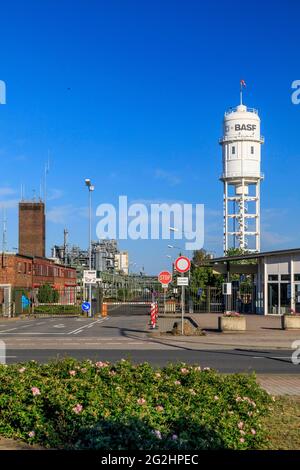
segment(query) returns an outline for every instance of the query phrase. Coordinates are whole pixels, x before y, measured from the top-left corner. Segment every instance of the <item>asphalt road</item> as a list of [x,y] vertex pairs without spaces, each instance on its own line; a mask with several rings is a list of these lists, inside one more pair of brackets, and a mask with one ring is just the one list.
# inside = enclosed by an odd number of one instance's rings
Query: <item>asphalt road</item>
[[8,349],[6,352],[6,362],[10,363],[25,362],[33,359],[39,362],[45,362],[66,357],[74,357],[78,359],[90,359],[96,361],[107,361],[114,362],[121,359],[131,359],[134,363],[149,362],[155,366],[163,366],[171,362],[184,362],[188,364],[196,364],[202,367],[209,367],[225,373],[242,372],[256,372],[260,374],[266,374],[270,373],[279,374],[299,374],[300,370],[300,366],[292,364],[291,359],[291,351],[253,351],[237,349],[229,350],[173,350],[153,350],[107,349],[103,350],[99,349],[28,349],[24,350],[16,349]]
[[122,358],[130,358],[135,362],[142,362],[147,361],[157,366],[162,366],[170,362],[179,361],[214,368],[222,372],[249,372],[283,374],[299,374],[300,366],[292,363],[291,358],[292,350],[250,350],[246,348],[214,349],[182,341],[178,342],[161,338],[149,338],[147,334],[149,317],[148,313],[149,307],[139,305],[127,306],[115,305],[110,307],[108,318],[90,319],[81,317],[67,318],[41,318],[24,320],[0,321],[0,340],[4,341],[7,363],[23,362],[34,359],[43,363],[53,359],[71,356],[79,359],[108,360],[113,362]]

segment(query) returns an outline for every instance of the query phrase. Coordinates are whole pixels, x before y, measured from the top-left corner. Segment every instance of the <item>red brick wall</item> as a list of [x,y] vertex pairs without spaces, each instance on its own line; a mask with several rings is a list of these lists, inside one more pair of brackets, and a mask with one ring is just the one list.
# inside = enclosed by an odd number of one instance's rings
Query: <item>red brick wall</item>
[[21,255],[45,257],[45,222],[44,203],[40,202],[21,202],[19,205],[19,252]]
[[14,287],[21,287],[32,288],[32,259],[12,254],[1,254],[0,267],[0,284],[10,284]]
[[45,258],[33,258],[12,254],[0,254],[0,284],[10,284],[14,287],[27,287],[25,288],[37,287],[47,283],[58,289],[62,289],[66,286],[76,286],[76,270],[72,268],[66,268],[63,266],[55,264],[54,262]]

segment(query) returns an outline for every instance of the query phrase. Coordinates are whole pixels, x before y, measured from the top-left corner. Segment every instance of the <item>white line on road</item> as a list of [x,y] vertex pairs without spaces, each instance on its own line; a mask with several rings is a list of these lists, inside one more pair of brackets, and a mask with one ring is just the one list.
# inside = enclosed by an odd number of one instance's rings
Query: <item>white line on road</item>
[[81,333],[82,330],[88,328],[92,327],[90,326],[95,326],[95,325],[103,322],[105,320],[103,319],[99,320],[98,320],[91,324],[89,323],[88,325],[82,326],[81,327],[74,330],[68,333],[68,335]]
[[66,335],[66,333],[61,333],[57,332],[53,333],[45,332],[47,333],[41,332],[25,332],[7,333],[5,332],[2,334],[7,335],[31,335],[29,336],[36,335]]
[[10,329],[4,330],[0,330],[0,334],[3,333],[4,333],[18,329],[16,328],[12,328]]

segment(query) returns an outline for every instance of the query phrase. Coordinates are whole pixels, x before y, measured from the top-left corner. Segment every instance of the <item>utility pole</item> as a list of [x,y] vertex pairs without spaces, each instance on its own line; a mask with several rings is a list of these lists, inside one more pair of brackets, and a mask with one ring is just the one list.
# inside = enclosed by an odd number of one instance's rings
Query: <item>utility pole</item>
[[[92,184],[90,179],[85,179],[85,183],[89,191],[89,270],[93,269],[92,268],[92,242],[91,237],[92,239],[92,192],[93,192],[95,188]],[[90,309],[88,313],[88,314],[91,318],[92,315],[92,286],[93,285],[89,284],[89,299]]]

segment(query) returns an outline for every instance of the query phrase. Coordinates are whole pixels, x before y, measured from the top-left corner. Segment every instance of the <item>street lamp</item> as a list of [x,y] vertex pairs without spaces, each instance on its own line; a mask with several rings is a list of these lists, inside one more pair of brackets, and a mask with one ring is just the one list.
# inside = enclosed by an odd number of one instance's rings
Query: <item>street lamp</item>
[[[93,192],[95,188],[92,184],[90,179],[85,179],[85,185],[87,186],[89,193],[89,270],[93,269],[92,268],[92,248],[91,244],[92,244],[91,238],[92,232],[92,192]],[[89,284],[89,299],[90,309],[88,315],[92,317],[92,286],[93,285]]]

